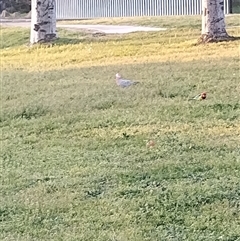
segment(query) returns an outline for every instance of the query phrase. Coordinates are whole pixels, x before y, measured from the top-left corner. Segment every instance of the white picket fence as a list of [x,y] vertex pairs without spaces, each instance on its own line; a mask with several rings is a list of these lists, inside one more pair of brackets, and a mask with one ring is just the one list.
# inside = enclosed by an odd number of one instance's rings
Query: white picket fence
[[[180,15],[201,15],[202,0],[56,0],[57,19],[80,19],[91,18],[114,17],[122,17],[145,16],[157,16]],[[224,0],[224,4],[225,14],[229,14],[229,0]]]

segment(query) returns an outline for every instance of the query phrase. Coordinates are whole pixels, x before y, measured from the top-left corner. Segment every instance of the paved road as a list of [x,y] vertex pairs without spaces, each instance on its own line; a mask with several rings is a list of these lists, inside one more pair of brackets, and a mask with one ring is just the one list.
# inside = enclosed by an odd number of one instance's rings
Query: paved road
[[112,25],[63,25],[57,24],[57,27],[71,29],[84,29],[94,31],[102,32],[106,34],[121,34],[133,32],[142,31],[160,31],[165,30],[167,29],[160,28],[144,27],[138,26],[134,26]]
[[[142,31],[163,31],[167,29],[163,28],[144,27],[140,26],[133,26],[113,25],[87,25],[73,24],[69,25],[65,24],[61,24],[57,23],[57,27],[61,28],[65,28],[71,30],[79,30],[83,29],[92,31],[97,32],[101,32],[107,34],[120,34],[133,32]],[[26,19],[11,20],[1,19],[0,22],[1,26],[16,27],[25,27],[30,28],[31,22],[29,19],[25,20]]]

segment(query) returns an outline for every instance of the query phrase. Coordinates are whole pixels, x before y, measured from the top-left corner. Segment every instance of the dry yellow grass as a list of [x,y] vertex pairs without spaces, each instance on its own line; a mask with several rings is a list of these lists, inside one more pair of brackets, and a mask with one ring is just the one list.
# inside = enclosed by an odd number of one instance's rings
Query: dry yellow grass
[[[183,32],[178,30],[169,30],[171,31],[156,33],[135,33],[119,37],[114,35],[110,36],[102,37],[98,40],[89,34],[80,37],[75,44],[67,44],[62,43],[60,38],[59,42],[55,45],[36,46],[32,47],[24,46],[1,50],[1,65],[2,69],[22,69],[29,71],[60,69],[69,69],[79,67],[98,66],[124,64],[174,61],[189,62],[195,60],[201,60],[227,58],[239,58],[239,42],[235,41],[227,43],[220,43],[209,45],[196,45],[200,32],[196,30],[192,30],[187,32]],[[237,36],[239,33],[236,28],[229,31],[229,34]],[[64,35],[59,37],[64,37]]]

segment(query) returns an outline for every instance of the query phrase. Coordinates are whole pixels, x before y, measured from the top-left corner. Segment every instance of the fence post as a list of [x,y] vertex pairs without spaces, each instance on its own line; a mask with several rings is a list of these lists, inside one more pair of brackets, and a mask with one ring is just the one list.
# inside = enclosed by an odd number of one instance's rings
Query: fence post
[[234,0],[229,0],[229,13],[232,14],[233,12],[233,5],[232,7],[233,3],[232,5],[233,1]]

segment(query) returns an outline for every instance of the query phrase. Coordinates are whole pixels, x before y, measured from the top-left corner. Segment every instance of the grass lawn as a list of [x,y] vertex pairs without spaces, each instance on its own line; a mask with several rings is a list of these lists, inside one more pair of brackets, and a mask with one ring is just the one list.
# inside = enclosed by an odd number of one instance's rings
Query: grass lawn
[[[0,117],[1,139],[1,153],[0,240],[39,241],[57,240],[70,241],[182,241],[240,241],[240,76],[239,41],[200,45],[195,44],[201,32],[201,17],[165,17],[161,18],[140,18],[139,23],[151,26],[172,27],[168,31],[94,37],[91,33],[59,30],[60,39],[51,45],[28,47],[29,29],[1,28],[1,110]],[[130,79],[140,81],[140,84],[126,89],[120,89],[115,85],[114,78],[117,72]],[[226,17],[229,35],[239,36],[238,15]],[[203,101],[189,101],[188,99],[203,91],[208,91],[207,99]],[[146,148],[146,140],[155,140],[154,148]],[[138,19],[126,19],[137,24]]]

